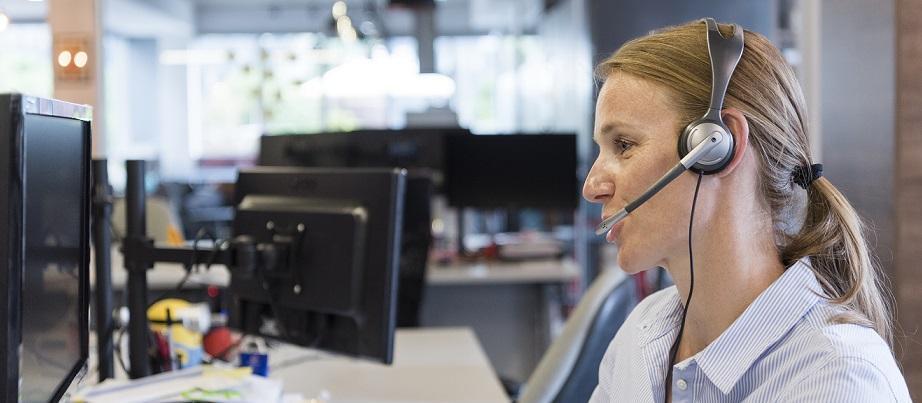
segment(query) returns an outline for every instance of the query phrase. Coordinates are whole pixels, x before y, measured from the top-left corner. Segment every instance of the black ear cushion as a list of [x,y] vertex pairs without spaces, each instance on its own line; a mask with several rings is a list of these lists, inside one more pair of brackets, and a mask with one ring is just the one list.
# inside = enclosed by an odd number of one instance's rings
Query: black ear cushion
[[731,140],[731,146],[729,150],[719,161],[708,163],[698,162],[690,168],[691,171],[708,175],[717,173],[723,170],[733,158],[735,151],[735,143],[730,131],[722,121],[704,118],[696,120],[690,123],[679,137],[678,146],[678,153],[680,159],[685,157],[692,149],[688,145],[688,138],[697,126],[703,123],[712,123],[720,126]]

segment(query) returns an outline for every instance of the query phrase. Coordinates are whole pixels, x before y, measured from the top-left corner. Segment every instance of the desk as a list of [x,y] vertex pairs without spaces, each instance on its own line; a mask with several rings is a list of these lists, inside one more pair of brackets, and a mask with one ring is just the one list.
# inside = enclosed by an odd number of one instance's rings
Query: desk
[[441,286],[446,285],[474,285],[497,284],[536,284],[545,283],[552,284],[567,283],[580,277],[578,267],[574,261],[566,259],[564,260],[547,260],[512,262],[468,263],[455,263],[447,265],[429,264],[427,271],[427,285]]
[[[551,341],[560,316],[558,308],[562,286],[580,278],[579,267],[571,260],[541,260],[536,261],[476,263],[458,263],[447,265],[429,264],[427,270],[427,284],[421,309],[421,326],[428,327],[464,326],[474,329],[493,365],[501,375],[524,381],[535,367]],[[158,263],[148,273],[149,296],[153,298],[159,292],[175,288],[185,273],[182,265]],[[225,267],[216,264],[208,271],[190,277],[186,288],[193,288],[198,284],[229,285],[230,275]],[[113,290],[117,293],[124,289],[127,277],[121,253],[113,248],[112,257],[112,276]]]
[[458,326],[470,327],[474,330],[493,366],[500,375],[521,381],[526,380],[542,357],[562,322],[560,307],[564,286],[580,277],[578,265],[570,259],[511,262],[464,263],[441,266],[433,263],[428,266],[426,288],[421,311],[421,325],[425,327]]
[[[446,328],[442,329],[399,329],[396,334],[394,363],[390,366],[335,357],[320,358],[279,369],[270,368],[270,378],[283,380],[285,393],[301,393],[307,402],[314,398],[327,402],[509,402],[473,331],[463,328]],[[290,352],[299,350],[302,354],[310,352],[293,346],[285,346],[283,355],[295,356]],[[269,352],[273,364],[281,351]]]
[[[285,394],[301,394],[307,403],[315,399],[328,403],[347,402],[351,403],[368,402],[480,402],[485,403],[509,401],[473,332],[465,328],[443,328],[439,329],[397,329],[395,337],[394,363],[390,366],[336,356],[285,344],[270,350],[270,378],[282,380]],[[91,336],[89,368],[95,367],[95,337]],[[98,379],[96,373],[90,373],[85,381],[85,385],[94,384]],[[126,374],[117,366],[117,379],[126,379]]]

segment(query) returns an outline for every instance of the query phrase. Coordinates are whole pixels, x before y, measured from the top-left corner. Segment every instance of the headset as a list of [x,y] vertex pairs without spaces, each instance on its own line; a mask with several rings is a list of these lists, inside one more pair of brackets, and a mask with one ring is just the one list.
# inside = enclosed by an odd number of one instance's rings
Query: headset
[[743,30],[738,24],[733,24],[733,35],[726,39],[719,31],[716,21],[712,18],[706,18],[708,52],[712,68],[712,84],[709,107],[706,113],[700,118],[690,123],[679,137],[678,146],[679,162],[639,197],[628,204],[615,214],[601,222],[596,230],[597,235],[604,235],[616,224],[624,219],[632,212],[687,170],[706,175],[717,173],[724,169],[733,158],[735,149],[734,140],[728,128],[724,123],[720,114],[730,79],[742,55],[744,46]]

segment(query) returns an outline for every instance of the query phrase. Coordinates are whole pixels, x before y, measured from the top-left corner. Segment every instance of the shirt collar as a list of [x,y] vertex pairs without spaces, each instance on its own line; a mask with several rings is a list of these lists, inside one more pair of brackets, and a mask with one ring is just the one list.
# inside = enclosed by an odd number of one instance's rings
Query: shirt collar
[[[821,298],[822,290],[812,271],[808,257],[804,257],[788,268],[780,277],[758,296],[742,314],[715,340],[697,355],[696,362],[711,382],[725,394],[729,393],[740,379],[759,357],[792,328]],[[671,332],[677,331],[682,311],[678,293],[671,293],[671,297],[664,299],[661,306],[648,310],[649,316],[640,320],[641,332],[640,342],[644,345]]]

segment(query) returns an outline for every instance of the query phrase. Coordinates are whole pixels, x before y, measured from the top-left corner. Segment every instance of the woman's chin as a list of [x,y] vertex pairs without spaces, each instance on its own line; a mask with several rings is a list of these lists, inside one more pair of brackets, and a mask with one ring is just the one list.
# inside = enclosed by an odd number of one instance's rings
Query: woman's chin
[[642,263],[640,257],[632,256],[629,251],[622,246],[619,250],[617,260],[620,269],[626,273],[632,275],[645,271],[656,266],[654,265],[649,265]]

